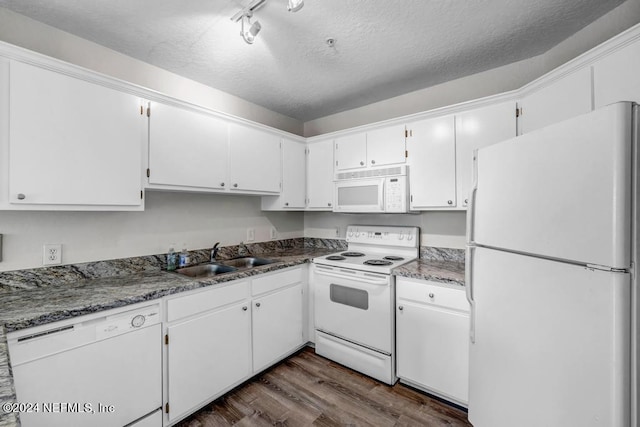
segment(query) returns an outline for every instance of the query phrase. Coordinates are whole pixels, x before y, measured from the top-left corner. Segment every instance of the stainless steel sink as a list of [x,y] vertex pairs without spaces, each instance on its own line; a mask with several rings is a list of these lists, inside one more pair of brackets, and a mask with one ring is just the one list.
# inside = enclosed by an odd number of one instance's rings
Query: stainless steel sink
[[277,262],[276,260],[273,260],[255,257],[242,257],[228,260],[220,261],[223,265],[239,268],[252,268],[258,266],[265,265]]
[[202,277],[213,276],[238,270],[232,266],[219,264],[202,264],[194,266],[182,268],[175,270],[177,273],[185,275],[191,277]]

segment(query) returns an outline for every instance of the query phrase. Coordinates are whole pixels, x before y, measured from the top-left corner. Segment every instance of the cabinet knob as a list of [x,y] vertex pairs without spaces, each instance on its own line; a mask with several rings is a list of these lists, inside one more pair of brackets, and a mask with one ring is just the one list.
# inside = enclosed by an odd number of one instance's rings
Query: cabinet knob
[[223,182],[219,184],[221,185],[219,186],[224,187],[225,185],[225,183]]
[[363,166],[364,164],[363,160],[362,162],[361,160],[360,165]]
[[328,203],[328,206],[331,207],[332,205],[332,203]]
[[24,200],[26,198],[25,194],[21,193],[20,192],[17,196],[17,199],[20,200]]
[[434,298],[434,294],[433,293],[429,293],[429,298],[433,299]]
[[233,187],[237,188],[239,186],[237,185],[239,184],[235,183],[234,182]]
[[261,303],[260,302],[256,302],[255,306],[256,304],[256,307],[260,307],[261,305]]
[[450,206],[451,205],[453,204],[452,200],[448,200],[447,202]]
[[468,204],[468,199],[464,199],[464,203],[467,204]]
[[371,164],[375,164],[375,160],[371,160]]
[[247,311],[248,309],[248,307],[247,306],[243,306],[242,309],[243,311]]
[[287,202],[286,201],[284,205],[286,206],[289,206],[289,203]]
[[403,311],[404,307],[403,306],[399,306],[398,309],[399,311]]

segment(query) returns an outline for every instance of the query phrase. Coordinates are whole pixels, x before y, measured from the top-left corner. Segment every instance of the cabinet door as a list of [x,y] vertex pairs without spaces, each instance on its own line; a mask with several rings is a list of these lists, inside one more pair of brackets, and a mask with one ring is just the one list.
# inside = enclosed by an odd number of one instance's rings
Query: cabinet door
[[105,206],[140,207],[142,183],[142,146],[146,132],[146,117],[141,114],[141,101],[138,97],[72,77],[15,61],[10,62],[9,183],[9,199],[12,204]]
[[526,96],[522,101],[521,134],[530,132],[548,125],[588,112],[592,110],[592,94],[591,71],[590,67],[585,67],[570,74]]
[[251,371],[251,332],[250,311],[247,303],[238,303],[194,319],[167,327],[169,342],[167,353],[169,420],[170,422],[211,400],[249,376]]
[[335,169],[338,171],[353,169],[365,168],[367,166],[366,162],[367,158],[366,148],[366,133],[362,133],[354,134],[336,138],[334,142],[336,164]]
[[401,378],[419,385],[445,398],[454,399],[457,403],[466,404],[468,400],[468,350],[469,318],[468,314],[411,302],[399,300],[396,314],[397,375]]
[[475,150],[516,136],[516,103],[510,101],[473,110],[456,115],[455,124],[456,165],[457,203],[459,207],[466,208],[470,191],[472,186],[473,152]]
[[226,122],[209,115],[158,103],[152,103],[149,126],[149,184],[169,185],[210,189],[221,189],[225,187],[227,175],[228,126]]
[[263,297],[253,299],[253,368],[256,372],[272,364],[302,345],[303,326],[302,311],[302,283]]
[[230,139],[229,147],[230,153],[229,165],[231,190],[237,190],[278,193],[281,189],[281,151],[280,137],[262,130],[234,123],[229,125]]
[[379,166],[405,163],[405,125],[396,125],[367,132],[366,138],[367,140],[367,164],[370,166]]
[[290,208],[305,208],[306,188],[306,149],[305,144],[294,141],[284,139],[282,142],[282,158],[283,162],[282,166],[283,186],[281,195],[282,205],[285,209]]
[[640,67],[640,40],[621,49],[597,61],[594,65],[594,89],[595,109],[615,102],[624,101],[633,101],[640,104],[640,77],[638,70]]
[[410,202],[412,210],[455,207],[456,203],[455,160],[455,138],[454,115],[440,118],[424,120],[408,125],[409,133],[407,140],[411,197]]
[[329,140],[310,144],[307,149],[308,153],[307,164],[307,209],[313,209],[332,210],[334,185],[333,180],[333,175],[334,149],[332,140]]

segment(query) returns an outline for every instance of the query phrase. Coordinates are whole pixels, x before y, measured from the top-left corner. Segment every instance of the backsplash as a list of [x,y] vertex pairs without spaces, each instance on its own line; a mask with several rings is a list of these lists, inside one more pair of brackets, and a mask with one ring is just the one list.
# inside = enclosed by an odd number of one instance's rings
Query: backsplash
[[420,246],[420,258],[425,260],[438,261],[448,261],[464,263],[465,261],[465,249],[441,248],[436,247]]
[[[30,289],[68,282],[105,277],[115,277],[161,270],[166,268],[166,254],[152,255],[84,263],[31,269],[0,272],[0,291],[13,288]],[[337,252],[347,250],[347,241],[340,239],[303,238],[295,238],[220,247],[218,254],[218,259],[223,260],[240,256],[265,255],[277,256],[278,253],[294,249],[329,249]],[[450,261],[464,263],[465,257],[464,250],[460,249],[439,248],[422,246],[420,250],[420,257],[426,260],[439,261]],[[190,264],[196,264],[208,262],[210,258],[210,248],[189,251],[190,257]]]

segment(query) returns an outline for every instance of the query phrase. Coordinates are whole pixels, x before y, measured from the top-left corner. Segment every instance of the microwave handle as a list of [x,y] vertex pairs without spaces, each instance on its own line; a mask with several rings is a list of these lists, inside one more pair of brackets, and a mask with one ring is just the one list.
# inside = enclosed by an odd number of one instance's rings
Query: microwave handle
[[388,184],[387,179],[383,179],[382,181],[382,185],[380,185],[379,190],[379,208],[380,212],[384,212],[386,211],[385,206],[385,191]]

